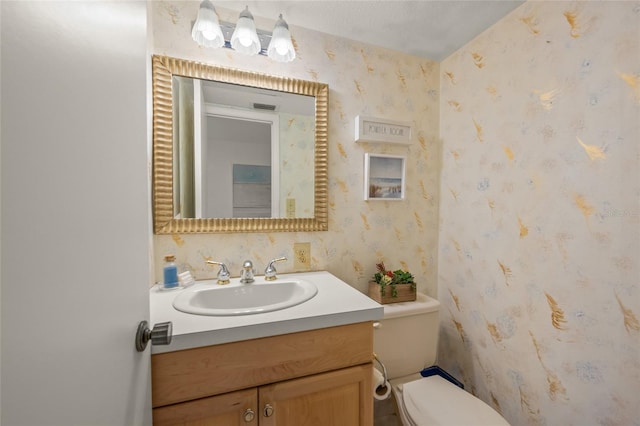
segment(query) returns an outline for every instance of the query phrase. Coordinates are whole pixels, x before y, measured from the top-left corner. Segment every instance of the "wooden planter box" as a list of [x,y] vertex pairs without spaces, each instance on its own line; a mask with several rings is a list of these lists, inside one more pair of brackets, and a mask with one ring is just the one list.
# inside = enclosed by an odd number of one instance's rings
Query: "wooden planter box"
[[373,281],[369,281],[368,296],[374,300],[381,304],[397,303],[401,302],[414,301],[416,300],[416,289],[412,288],[411,284],[396,284],[397,294],[396,298],[392,296],[392,287],[389,285],[385,286],[385,295],[381,296],[381,286]]

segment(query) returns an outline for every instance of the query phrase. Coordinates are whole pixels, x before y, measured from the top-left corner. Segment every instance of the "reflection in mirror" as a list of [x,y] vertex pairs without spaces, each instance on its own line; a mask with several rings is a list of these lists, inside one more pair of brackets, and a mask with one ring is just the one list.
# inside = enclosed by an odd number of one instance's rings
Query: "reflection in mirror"
[[153,191],[154,201],[154,229],[156,233],[195,232],[242,232],[315,231],[327,229],[327,110],[328,86],[320,83],[270,76],[160,56],[153,56],[154,154]]
[[315,97],[177,76],[173,76],[174,103],[173,107],[174,153],[180,160],[175,163],[174,179],[175,215],[182,218],[287,217],[312,218],[314,214],[313,185],[314,173]]

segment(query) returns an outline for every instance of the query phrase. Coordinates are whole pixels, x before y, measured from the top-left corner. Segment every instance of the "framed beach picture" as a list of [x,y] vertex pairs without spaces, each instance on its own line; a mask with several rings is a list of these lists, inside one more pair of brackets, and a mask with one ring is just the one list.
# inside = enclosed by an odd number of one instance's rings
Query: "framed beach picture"
[[405,171],[406,157],[400,156],[384,155],[365,153],[364,178],[364,200],[404,200],[405,196]]

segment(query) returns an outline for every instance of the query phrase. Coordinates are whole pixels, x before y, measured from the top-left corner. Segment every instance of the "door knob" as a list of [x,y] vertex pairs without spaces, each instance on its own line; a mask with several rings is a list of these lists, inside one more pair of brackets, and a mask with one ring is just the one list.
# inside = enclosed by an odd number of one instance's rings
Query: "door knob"
[[171,343],[172,337],[172,322],[165,322],[156,324],[151,331],[148,327],[147,321],[141,321],[138,326],[135,341],[137,351],[141,352],[145,350],[148,342],[151,341],[152,345],[167,345]]

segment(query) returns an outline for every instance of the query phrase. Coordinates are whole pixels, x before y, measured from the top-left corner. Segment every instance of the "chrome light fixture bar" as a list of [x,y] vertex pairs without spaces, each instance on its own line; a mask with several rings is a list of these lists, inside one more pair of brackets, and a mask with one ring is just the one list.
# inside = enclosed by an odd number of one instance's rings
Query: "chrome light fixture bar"
[[230,48],[244,54],[251,55],[259,54],[268,56],[273,60],[279,62],[291,62],[296,55],[287,23],[280,15],[274,28],[273,33],[256,29],[254,19],[247,6],[240,14],[237,24],[226,22],[220,22],[214,8],[210,0],[202,0],[197,17],[192,28],[192,39],[202,46],[215,48],[222,47]]

